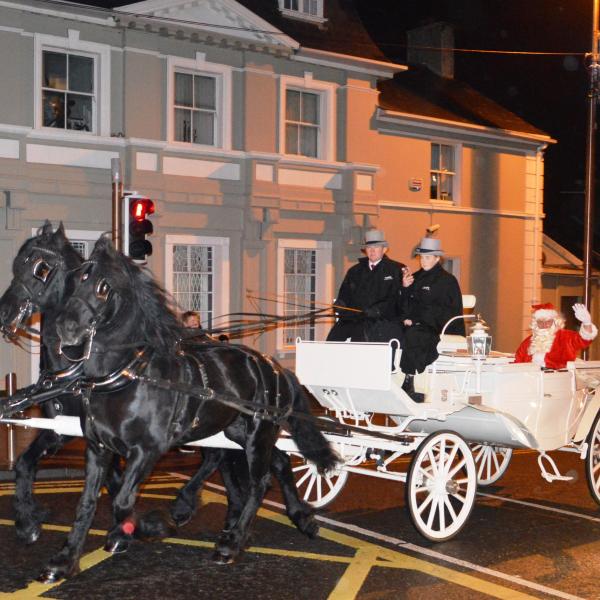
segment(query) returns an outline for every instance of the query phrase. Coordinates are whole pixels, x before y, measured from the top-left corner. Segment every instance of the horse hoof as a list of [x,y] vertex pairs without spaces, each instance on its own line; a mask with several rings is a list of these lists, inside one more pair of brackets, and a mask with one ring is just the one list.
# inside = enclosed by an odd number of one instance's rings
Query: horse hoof
[[41,534],[41,528],[38,526],[28,528],[24,529],[17,529],[17,538],[26,545],[30,545],[36,542],[39,538]]
[[214,550],[212,558],[216,564],[222,565],[226,565],[231,564],[235,562],[235,556],[231,554],[227,554],[222,552],[218,550]]
[[54,565],[46,566],[37,578],[37,581],[46,584],[53,584],[76,574],[79,572],[78,566],[70,567]]
[[121,536],[120,538],[112,539],[108,539],[104,547],[104,550],[113,554],[120,554],[125,553],[128,549],[130,544],[130,540]]
[[176,527],[179,528],[184,526],[191,521],[192,517],[192,515],[191,514],[185,515],[179,515],[171,514],[171,517]]

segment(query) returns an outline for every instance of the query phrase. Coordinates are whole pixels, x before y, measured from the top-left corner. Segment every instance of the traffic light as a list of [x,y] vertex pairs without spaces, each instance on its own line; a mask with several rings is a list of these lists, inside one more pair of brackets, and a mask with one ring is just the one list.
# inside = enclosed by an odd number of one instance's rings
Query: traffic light
[[134,260],[139,261],[145,261],[147,256],[152,254],[152,243],[145,238],[153,232],[153,226],[147,217],[154,213],[154,202],[148,198],[135,193],[124,196],[124,217],[123,221],[124,229],[124,238],[123,251]]

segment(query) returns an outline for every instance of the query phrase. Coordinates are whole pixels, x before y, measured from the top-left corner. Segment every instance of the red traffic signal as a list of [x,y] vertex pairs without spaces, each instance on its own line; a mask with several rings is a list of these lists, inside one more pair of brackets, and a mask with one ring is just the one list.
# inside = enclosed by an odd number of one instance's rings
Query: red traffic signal
[[130,213],[132,218],[136,221],[143,221],[149,215],[154,214],[154,202],[147,198],[136,198],[131,200],[130,205]]

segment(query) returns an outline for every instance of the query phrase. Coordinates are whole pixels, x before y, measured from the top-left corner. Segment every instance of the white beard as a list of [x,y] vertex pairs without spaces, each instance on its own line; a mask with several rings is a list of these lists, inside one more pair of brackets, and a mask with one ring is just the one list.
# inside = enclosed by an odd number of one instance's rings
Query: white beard
[[549,352],[552,346],[556,333],[559,328],[555,322],[551,327],[540,329],[535,322],[532,325],[532,335],[530,345],[528,351],[530,355],[540,354],[544,355]]

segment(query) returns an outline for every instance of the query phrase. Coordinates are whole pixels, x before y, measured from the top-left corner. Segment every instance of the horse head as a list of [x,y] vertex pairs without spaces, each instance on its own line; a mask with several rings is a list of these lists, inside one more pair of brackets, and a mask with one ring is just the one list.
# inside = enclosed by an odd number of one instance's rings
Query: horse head
[[23,244],[13,262],[13,278],[8,288],[0,299],[0,332],[9,337],[14,337],[17,330],[34,311],[43,311],[59,307],[67,294],[69,277],[81,263],[82,259],[66,238],[62,222],[55,233],[53,232],[51,223],[47,220],[37,234]]
[[183,333],[182,327],[169,305],[169,294],[162,288],[143,270],[130,259],[115,249],[110,240],[104,236],[97,241],[89,260],[84,262],[75,281],[75,288],[57,320],[57,330],[62,347],[86,344],[84,359],[90,358],[92,342],[98,354],[126,355],[126,351],[119,352],[119,346],[128,346],[131,353],[131,346],[150,347],[154,352],[172,354]]

